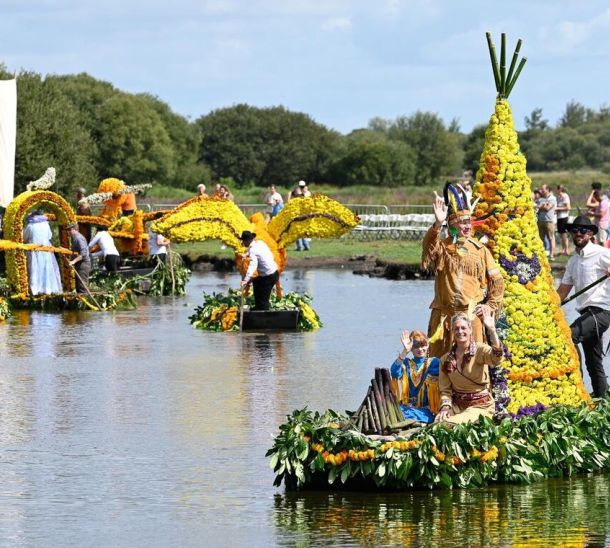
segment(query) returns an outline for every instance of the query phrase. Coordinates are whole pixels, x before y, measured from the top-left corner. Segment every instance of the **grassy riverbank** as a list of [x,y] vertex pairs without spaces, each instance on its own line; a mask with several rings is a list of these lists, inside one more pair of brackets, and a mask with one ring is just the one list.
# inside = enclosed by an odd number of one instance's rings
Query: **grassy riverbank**
[[[296,251],[293,246],[288,251],[288,266],[297,263],[305,263],[309,260],[320,259],[335,259],[339,262],[352,257],[371,256],[384,261],[400,263],[410,265],[419,265],[421,256],[421,241],[383,240],[364,241],[351,238],[337,238],[339,239],[314,240],[309,251]],[[229,259],[234,257],[234,251],[216,240],[201,242],[175,245],[173,249],[185,255],[192,261],[203,255]],[[568,257],[557,257],[552,264],[554,269],[563,270]]]
[[[428,205],[432,203],[434,189],[440,192],[442,184],[430,186],[374,187],[363,185],[343,187],[327,184],[311,183],[310,190],[328,195],[345,204],[415,205]],[[577,171],[533,172],[529,173],[533,187],[538,187],[546,183],[553,188],[558,184],[564,184],[572,198],[573,207],[583,207],[590,192],[590,185],[592,181],[601,181],[604,187],[608,186],[609,176],[600,171],[592,170],[581,170]],[[195,195],[195,188],[192,192],[184,189],[155,185],[148,193],[144,201],[150,203],[178,203]],[[262,204],[268,189],[252,186],[243,188],[231,188],[237,204]],[[286,197],[292,186],[277,187],[279,192]]]

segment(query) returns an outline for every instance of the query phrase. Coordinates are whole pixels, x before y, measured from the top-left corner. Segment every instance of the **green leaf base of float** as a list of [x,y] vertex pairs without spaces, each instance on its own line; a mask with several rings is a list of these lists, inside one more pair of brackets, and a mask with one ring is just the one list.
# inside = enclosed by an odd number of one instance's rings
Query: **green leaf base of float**
[[407,490],[413,488],[443,489],[457,487],[480,487],[496,483],[528,483],[550,477],[568,477],[578,473],[591,473],[610,469],[610,397],[594,401],[594,407],[576,407],[556,406],[537,415],[516,420],[506,419],[497,424],[484,417],[473,423],[452,427],[437,425],[412,430],[390,441],[367,436],[349,428],[349,417],[330,410],[322,414],[304,409],[294,411],[283,424],[273,446],[267,453],[276,476],[275,485],[279,486],[283,482],[288,489],[342,489]]
[[[200,306],[196,307],[195,312],[189,319],[194,327],[210,331],[239,331],[239,310],[241,299],[241,291],[230,289],[227,294],[222,293],[204,294],[204,303]],[[272,295],[270,302],[272,310],[300,310],[298,329],[302,331],[311,331],[322,327],[322,322],[311,306],[311,297],[307,294],[292,293],[283,294],[282,298]],[[244,299],[244,304],[252,308],[254,304],[254,298],[251,293]]]

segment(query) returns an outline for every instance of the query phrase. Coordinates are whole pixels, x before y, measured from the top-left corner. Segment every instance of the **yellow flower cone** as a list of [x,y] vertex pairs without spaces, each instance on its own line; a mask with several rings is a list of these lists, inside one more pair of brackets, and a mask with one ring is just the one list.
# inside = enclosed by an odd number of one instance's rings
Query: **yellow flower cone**
[[486,133],[484,146],[474,192],[481,198],[473,214],[478,223],[475,230],[489,237],[488,245],[499,265],[505,281],[504,316],[499,319],[501,336],[511,355],[505,363],[511,400],[507,410],[514,415],[521,409],[541,404],[548,406],[558,404],[575,405],[590,399],[583,385],[577,353],[571,339],[570,329],[563,313],[543,244],[539,236],[531,193],[531,181],[526,172],[526,160],[520,149],[509,102],[500,93]]

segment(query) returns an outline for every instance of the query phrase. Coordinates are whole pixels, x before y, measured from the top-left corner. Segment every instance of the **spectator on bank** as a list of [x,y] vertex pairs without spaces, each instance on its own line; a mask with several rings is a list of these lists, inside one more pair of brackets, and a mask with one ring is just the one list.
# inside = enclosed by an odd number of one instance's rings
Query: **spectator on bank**
[[557,201],[557,205],[556,209],[557,215],[557,230],[560,236],[562,248],[560,254],[567,256],[569,253],[569,243],[567,225],[568,224],[571,205],[570,198],[564,185],[557,185],[557,191],[556,195]]
[[220,184],[222,185],[217,185],[216,196],[220,198],[229,200],[233,201],[234,198],[232,194],[229,190],[227,186]]
[[538,202],[537,222],[539,231],[540,238],[544,243],[545,237],[549,239],[549,255],[550,259],[554,259],[555,251],[555,230],[557,218],[556,214],[557,200],[546,184],[540,188],[541,197]]
[[[303,188],[306,188],[306,184],[302,185],[300,184],[305,182],[301,181],[297,185],[292,191],[289,195],[289,200],[291,199],[304,198]],[[309,251],[310,247],[309,239],[305,238],[298,238],[296,242],[296,251]]]
[[298,185],[301,190],[304,197],[309,197],[311,196],[311,192],[309,191],[307,183],[305,181],[301,180],[302,181],[299,181]]
[[590,216],[593,210],[598,207],[601,200],[601,195],[602,187],[601,183],[596,181],[591,184],[591,192],[587,200],[586,205]]
[[598,231],[596,237],[596,242],[602,245],[604,245],[608,238],[608,230],[610,222],[610,199],[600,190],[594,190],[592,202],[598,203],[595,207],[589,210],[591,216],[595,225],[598,226]]
[[[115,245],[113,238],[108,232],[106,226],[99,226],[95,235],[89,243],[90,256],[103,258],[106,271],[115,273],[119,270],[120,262],[120,255]],[[99,246],[99,251],[91,252],[95,245]]]
[[281,195],[277,190],[276,185],[270,185],[270,193],[267,197],[266,201],[270,208],[270,217],[272,218],[276,216],[284,207],[284,203],[283,199]]
[[206,192],[206,185],[202,183],[197,186],[197,195],[199,196],[208,197],[208,195]]

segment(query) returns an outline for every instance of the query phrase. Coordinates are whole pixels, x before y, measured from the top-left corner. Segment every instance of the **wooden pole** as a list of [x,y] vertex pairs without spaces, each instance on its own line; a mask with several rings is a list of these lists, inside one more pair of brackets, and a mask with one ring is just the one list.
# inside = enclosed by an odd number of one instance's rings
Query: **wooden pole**
[[89,289],[87,284],[85,284],[85,283],[74,266],[69,261],[68,263],[72,268],[74,270],[75,274],[80,281],[89,297],[93,300],[93,303],[97,306],[98,310],[102,310],[102,308],[97,301]]
[[374,398],[377,408],[379,415],[379,419],[381,424],[382,430],[385,430],[387,426],[386,412],[383,405],[383,399],[380,392],[379,387],[375,379],[372,379],[371,383],[373,387]]

